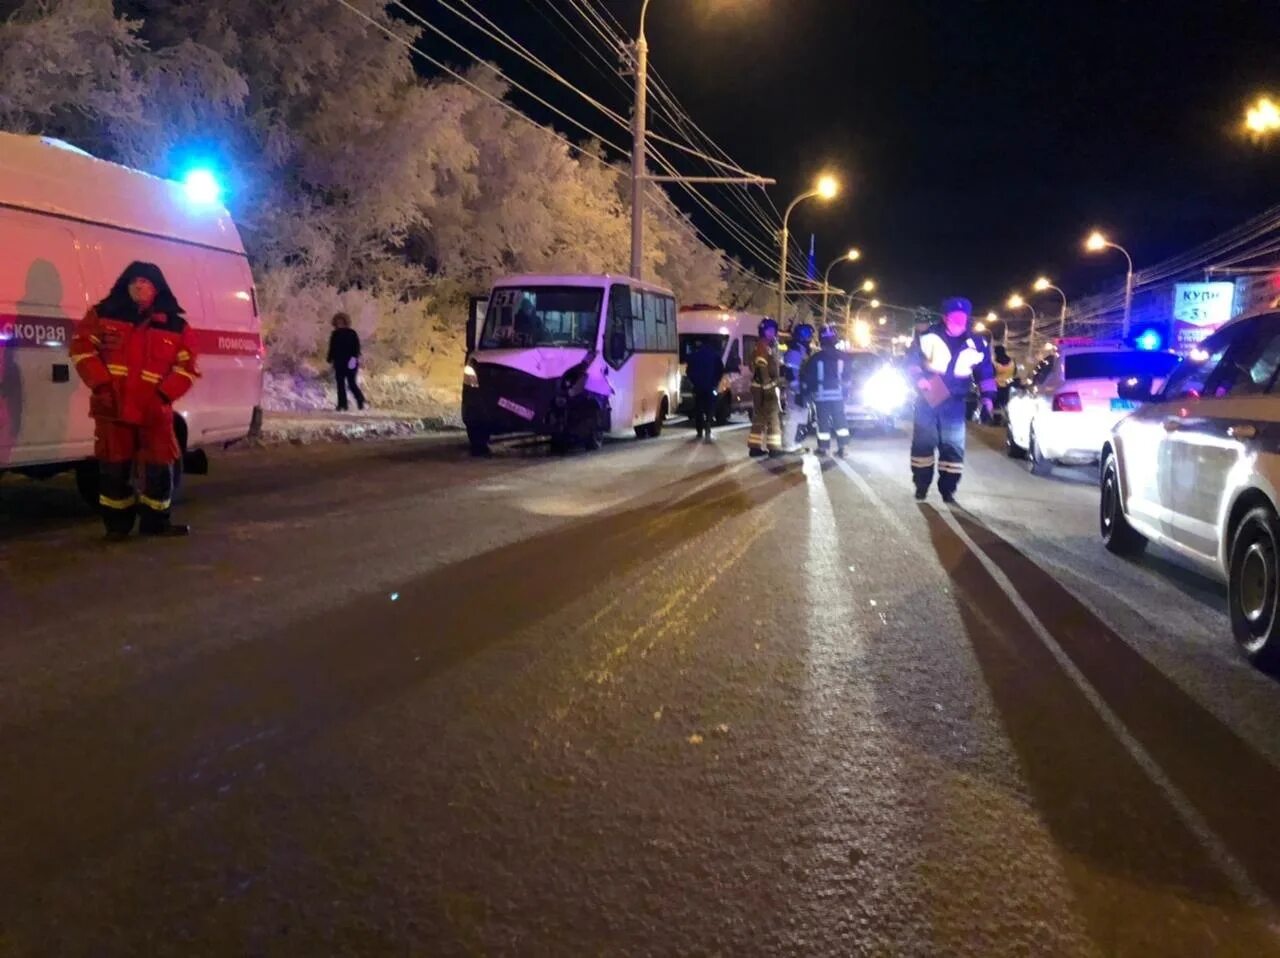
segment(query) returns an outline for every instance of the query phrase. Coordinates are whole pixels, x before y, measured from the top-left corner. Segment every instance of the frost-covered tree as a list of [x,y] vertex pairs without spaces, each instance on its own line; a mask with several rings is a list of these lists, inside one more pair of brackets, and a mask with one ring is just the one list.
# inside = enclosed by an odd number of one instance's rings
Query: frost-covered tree
[[[507,91],[488,69],[474,68],[465,83],[420,78],[405,44],[417,41],[417,29],[391,16],[384,0],[351,0],[367,19],[336,3],[300,3],[295,0],[117,0],[0,0],[0,128],[60,136],[94,153],[163,175],[174,175],[195,154],[219,161],[230,186],[228,201],[245,237],[257,278],[273,361],[294,366],[323,347],[328,316],[339,307],[351,314],[369,342],[372,357],[454,382],[466,299],[503,271],[626,272],[629,239],[626,170],[607,163],[598,144],[571,145],[504,108]],[[685,300],[716,301],[726,294],[727,260],[704,242],[662,189],[648,191],[646,269]]]

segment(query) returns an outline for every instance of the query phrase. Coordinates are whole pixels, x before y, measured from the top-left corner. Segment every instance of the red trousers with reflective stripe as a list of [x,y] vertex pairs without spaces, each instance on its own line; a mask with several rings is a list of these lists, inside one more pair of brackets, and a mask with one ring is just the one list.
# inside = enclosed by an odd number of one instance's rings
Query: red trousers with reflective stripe
[[158,416],[154,421],[142,426],[124,423],[115,420],[95,419],[95,457],[101,462],[140,462],[144,464],[169,465],[178,459],[181,453],[172,422],[172,415],[167,415],[162,419]]

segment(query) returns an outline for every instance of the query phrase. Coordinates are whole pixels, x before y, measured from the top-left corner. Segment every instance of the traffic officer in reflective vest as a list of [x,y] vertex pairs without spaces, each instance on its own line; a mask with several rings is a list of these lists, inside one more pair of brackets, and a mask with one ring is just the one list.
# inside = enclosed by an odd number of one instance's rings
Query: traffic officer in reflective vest
[[780,455],[783,451],[783,439],[781,429],[781,406],[780,397],[781,377],[777,348],[778,325],[774,319],[766,317],[759,323],[759,337],[752,360],[752,373],[751,390],[753,405],[752,425],[748,438],[750,456]]
[[[181,454],[175,431],[172,404],[188,391],[198,376],[192,331],[160,269],[152,263],[134,262],[120,275],[107,297],[89,310],[70,341],[70,355],[78,373],[91,390],[90,413],[95,423],[95,455],[99,463],[101,509],[109,540],[127,539],[138,516],[140,534],[152,536],[186,536],[189,527],[169,521],[174,463]],[[144,484],[141,495],[134,495],[134,473],[140,466]]]
[[824,326],[819,336],[820,350],[808,358],[800,372],[804,399],[815,404],[817,424],[817,449],[820,454],[828,454],[833,433],[836,439],[837,455],[843,459],[850,434],[845,411],[845,395],[852,382],[852,363],[848,354],[837,348],[838,335],[834,327]]
[[911,448],[911,468],[918,501],[924,499],[932,482],[936,463],[939,476],[938,487],[944,501],[952,503],[963,469],[966,433],[966,398],[974,378],[978,378],[984,410],[991,414],[996,388],[989,344],[984,338],[970,331],[971,303],[957,296],[943,303],[943,321],[934,324],[916,337],[908,353],[907,369],[919,392],[915,405],[913,438]]

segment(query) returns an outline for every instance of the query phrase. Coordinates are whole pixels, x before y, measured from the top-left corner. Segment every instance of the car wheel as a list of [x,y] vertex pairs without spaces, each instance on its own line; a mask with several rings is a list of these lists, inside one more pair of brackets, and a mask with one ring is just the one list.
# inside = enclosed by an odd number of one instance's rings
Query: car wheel
[[1238,525],[1231,548],[1229,567],[1229,613],[1235,639],[1250,662],[1261,669],[1273,672],[1280,670],[1280,610],[1277,563],[1279,535],[1276,512],[1269,506],[1260,506],[1251,510]]
[[473,427],[467,427],[467,433],[470,451],[473,456],[481,457],[488,456],[490,452],[489,442],[491,437],[488,433]]
[[1038,445],[1033,428],[1029,436],[1029,443],[1026,455],[1026,460],[1031,474],[1040,477],[1046,477],[1052,474],[1054,467],[1053,461],[1044,457]]
[[603,442],[603,432],[598,415],[594,424],[586,434],[583,444],[586,451],[595,451],[601,449]]
[[715,419],[715,425],[722,426],[728,424],[731,418],[732,410],[732,395],[728,392],[723,392],[718,398],[716,406]]
[[1100,531],[1105,547],[1114,554],[1125,556],[1136,556],[1142,553],[1147,544],[1146,538],[1129,524],[1124,512],[1118,477],[1118,469],[1114,455],[1109,455],[1103,465],[1100,483]]
[[1006,421],[1005,432],[1005,444],[1007,456],[1012,459],[1020,459],[1024,458],[1026,454],[1024,449],[1015,442],[1009,425]]

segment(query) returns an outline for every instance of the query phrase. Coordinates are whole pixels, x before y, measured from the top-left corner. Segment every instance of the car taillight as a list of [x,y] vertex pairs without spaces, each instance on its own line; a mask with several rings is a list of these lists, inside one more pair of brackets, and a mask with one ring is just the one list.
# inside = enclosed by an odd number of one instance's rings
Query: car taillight
[[1055,395],[1052,406],[1053,411],[1082,411],[1082,405],[1080,397],[1078,393],[1070,392],[1065,393],[1060,393]]

